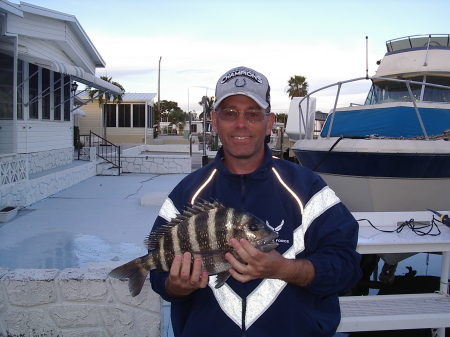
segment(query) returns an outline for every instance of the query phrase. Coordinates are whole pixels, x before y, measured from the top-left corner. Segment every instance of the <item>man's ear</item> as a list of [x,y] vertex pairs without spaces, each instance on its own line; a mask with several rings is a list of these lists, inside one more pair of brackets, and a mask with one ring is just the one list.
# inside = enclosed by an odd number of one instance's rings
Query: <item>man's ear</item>
[[270,136],[272,131],[273,126],[275,122],[275,114],[271,113],[268,115],[268,119],[266,132],[266,136]]
[[215,111],[211,111],[211,118],[213,131],[217,134],[218,134],[217,121],[218,118],[216,113]]

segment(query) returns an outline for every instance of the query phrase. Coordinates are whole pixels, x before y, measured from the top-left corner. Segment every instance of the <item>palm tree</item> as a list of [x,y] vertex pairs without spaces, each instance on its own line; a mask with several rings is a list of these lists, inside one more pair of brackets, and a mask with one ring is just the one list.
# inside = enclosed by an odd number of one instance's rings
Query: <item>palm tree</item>
[[100,76],[101,79],[114,85],[120,88],[122,93],[118,94],[112,94],[108,92],[103,91],[99,89],[95,89],[89,88],[88,94],[91,99],[96,95],[98,94],[98,98],[100,108],[103,104],[106,104],[113,98],[112,102],[114,103],[121,104],[125,90],[121,84],[112,80],[112,77],[102,76]]
[[177,129],[182,131],[184,127],[187,114],[180,108],[177,106],[169,112],[168,119],[172,124],[172,130],[177,130]]
[[308,84],[306,81],[306,77],[302,76],[295,75],[289,79],[288,82],[288,88],[286,89],[286,93],[288,93],[290,99],[294,98],[295,97],[303,97],[307,95],[308,91]]
[[[206,118],[207,120],[211,120],[211,111],[213,111],[214,101],[215,101],[215,97],[213,96],[210,97],[206,96]],[[201,120],[203,120],[203,113],[204,112],[200,113],[199,118]],[[200,101],[198,105],[203,106],[202,101]]]
[[[121,94],[112,94],[107,91],[103,91],[99,89],[94,89],[90,87],[88,93],[89,98],[94,98],[94,96],[98,95],[97,98],[99,102],[99,106],[101,107],[109,102],[112,97],[112,102],[117,104],[121,104],[125,90],[121,84],[112,80],[112,77],[100,76],[101,79],[114,85],[121,89]],[[106,127],[107,115],[105,109],[103,109],[103,121],[104,119],[103,128],[103,137],[105,140],[107,136],[106,133]]]

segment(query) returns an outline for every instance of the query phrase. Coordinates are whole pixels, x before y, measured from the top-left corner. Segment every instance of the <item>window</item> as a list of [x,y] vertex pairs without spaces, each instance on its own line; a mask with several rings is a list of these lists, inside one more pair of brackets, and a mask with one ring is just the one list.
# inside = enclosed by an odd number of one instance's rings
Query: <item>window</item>
[[[18,66],[17,81],[18,85],[17,92],[17,119],[23,119],[23,83],[22,85],[23,79],[23,64],[24,64],[22,60],[18,60]],[[21,86],[19,85],[22,84]]]
[[64,76],[64,95],[63,100],[64,98],[64,105],[63,103],[64,109],[64,121],[70,121],[70,112],[71,102],[70,98],[71,92],[71,85],[70,76]]
[[9,56],[0,53],[0,119],[13,119],[13,58]]
[[32,103],[28,105],[29,111],[29,119],[39,119],[39,102],[38,98],[39,92],[39,77],[38,66],[33,64],[29,64],[29,92],[28,102]]
[[[450,90],[442,88],[427,86],[426,85],[424,94],[423,101],[442,102],[450,102]],[[437,77],[427,76],[427,82],[430,83],[446,86],[450,86],[450,79],[445,77]]]
[[131,127],[131,105],[129,104],[120,104],[119,106],[118,104],[119,116],[118,114],[119,122],[119,127]]
[[147,127],[152,128],[153,128],[154,124],[154,109],[152,105],[148,105],[147,108],[147,116],[148,122]]
[[42,71],[42,101],[41,99],[42,105],[42,119],[50,119],[50,99],[51,95],[50,78],[50,70],[48,69],[43,68]]
[[116,105],[114,104],[104,104],[104,110],[106,118],[106,127],[116,127]]
[[[365,103],[365,105],[372,104],[384,103],[389,102],[411,102],[411,97],[409,93],[408,89],[405,83],[401,82],[388,81],[379,82],[373,83]],[[421,92],[421,86],[417,84],[409,84],[415,101],[419,101]],[[411,78],[411,80],[416,81],[422,81],[422,78]]]
[[62,90],[62,81],[61,74],[55,72],[54,75],[54,120],[61,120],[61,106],[62,100],[61,102],[62,94],[61,96]]
[[133,127],[145,127],[145,104],[133,104]]

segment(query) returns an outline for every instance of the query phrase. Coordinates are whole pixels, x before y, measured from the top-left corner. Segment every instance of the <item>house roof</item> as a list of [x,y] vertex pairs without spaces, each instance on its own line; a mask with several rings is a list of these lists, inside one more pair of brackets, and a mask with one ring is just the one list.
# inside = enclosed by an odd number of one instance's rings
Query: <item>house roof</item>
[[[126,101],[133,102],[142,102],[149,101],[153,100],[156,96],[158,94],[154,93],[125,93],[122,97],[123,102],[128,102]],[[82,92],[77,95],[78,98],[83,99],[83,100],[88,99],[88,93],[86,92]]]
[[[33,64],[72,76],[74,80],[99,89],[116,93],[122,93],[120,88],[95,76],[96,67],[105,67],[106,64],[80,24],[75,16],[23,2],[18,5],[12,3],[7,0],[0,0],[0,14],[7,13],[0,16],[0,52],[12,55],[16,48],[18,58]],[[13,37],[18,36],[19,45],[14,48]]]
[[76,34],[80,41],[83,45],[85,49],[94,62],[96,67],[104,68],[106,65],[106,63],[101,56],[78,21],[76,17],[72,15],[56,11],[24,2],[20,2],[20,9],[25,12],[58,20],[63,21],[71,27]]
[[146,101],[153,100],[156,96],[158,94],[154,93],[125,93],[123,97],[123,100],[132,101]]

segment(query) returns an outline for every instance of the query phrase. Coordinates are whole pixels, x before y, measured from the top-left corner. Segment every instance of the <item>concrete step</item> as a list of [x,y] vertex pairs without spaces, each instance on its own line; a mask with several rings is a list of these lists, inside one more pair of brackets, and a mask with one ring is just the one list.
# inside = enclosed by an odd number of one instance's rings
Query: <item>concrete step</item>
[[101,162],[96,164],[96,175],[109,176],[116,176],[120,175],[121,172],[122,174],[122,170],[121,168],[119,172],[119,168],[115,167],[110,163],[106,162]]

